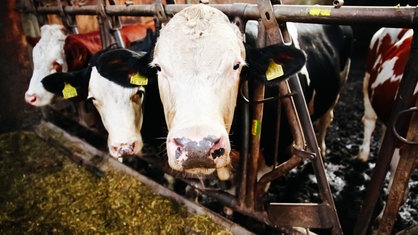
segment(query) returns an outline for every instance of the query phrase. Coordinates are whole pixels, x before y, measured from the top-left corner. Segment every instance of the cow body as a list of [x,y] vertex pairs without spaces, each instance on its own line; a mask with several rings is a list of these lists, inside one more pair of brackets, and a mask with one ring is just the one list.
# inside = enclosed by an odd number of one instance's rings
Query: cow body
[[[413,29],[382,28],[376,32],[372,38],[370,45],[367,59],[366,70],[363,83],[364,105],[364,113],[363,117],[364,131],[364,138],[358,155],[358,159],[367,162],[370,151],[370,145],[371,137],[376,125],[376,120],[380,119],[384,125],[387,125],[394,103],[398,90],[400,81],[402,77],[409,55],[413,33]],[[418,97],[418,84],[415,88],[413,100],[410,106],[414,106]],[[399,156],[397,153],[393,158],[395,164]]]

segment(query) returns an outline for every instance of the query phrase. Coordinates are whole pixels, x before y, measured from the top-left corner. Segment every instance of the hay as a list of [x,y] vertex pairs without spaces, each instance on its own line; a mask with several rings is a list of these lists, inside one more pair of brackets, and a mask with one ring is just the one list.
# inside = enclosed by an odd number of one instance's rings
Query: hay
[[55,148],[46,143],[31,132],[13,132],[0,135],[0,191],[0,234],[86,234],[233,234],[207,217],[188,213],[187,208],[169,199],[157,194],[133,177],[115,170],[110,170],[102,177],[98,177],[73,163],[64,155]]

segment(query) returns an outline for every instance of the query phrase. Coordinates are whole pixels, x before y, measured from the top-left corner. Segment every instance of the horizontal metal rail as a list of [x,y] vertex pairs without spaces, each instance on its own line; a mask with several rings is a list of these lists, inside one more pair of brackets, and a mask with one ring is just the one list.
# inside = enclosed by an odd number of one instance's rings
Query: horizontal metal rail
[[[318,23],[348,25],[355,25],[367,23],[369,25],[389,27],[405,27],[412,28],[417,25],[418,11],[418,7],[405,6],[399,7],[353,6],[344,6],[337,8],[333,6],[301,5],[274,5],[273,8],[275,16],[278,21],[285,21],[307,23]],[[154,16],[157,10],[154,4],[142,5],[115,5],[105,6],[105,13],[111,16]],[[257,4],[249,4],[235,3],[233,4],[211,4],[210,6],[214,7],[222,11],[227,15],[240,17],[248,20],[261,18]],[[88,5],[86,6],[67,6],[63,7],[66,14],[97,15],[99,8],[95,5]],[[167,16],[172,16],[191,4],[170,4],[163,6]],[[36,8],[36,13],[41,14],[60,14],[60,9],[55,6],[41,6]]]

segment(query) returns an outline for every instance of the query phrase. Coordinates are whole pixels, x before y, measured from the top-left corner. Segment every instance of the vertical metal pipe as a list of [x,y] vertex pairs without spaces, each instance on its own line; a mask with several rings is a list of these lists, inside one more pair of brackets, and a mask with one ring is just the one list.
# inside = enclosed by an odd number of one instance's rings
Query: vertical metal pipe
[[333,227],[331,228],[332,234],[342,234],[342,230],[337,213],[331,191],[325,173],[323,161],[312,124],[299,79],[295,79],[295,77],[293,77],[288,80],[292,92],[295,92],[300,95],[293,96],[294,101],[297,112],[302,126],[303,126],[302,130],[305,138],[306,143],[310,151],[314,153],[316,157],[312,161],[313,168],[318,184],[319,193],[321,198],[323,202],[330,206],[334,214],[330,216],[333,221]]
[[[416,168],[416,164],[418,160],[418,145],[406,144],[401,147],[400,152],[400,157],[399,162],[394,175],[392,184],[390,189],[385,208],[382,218],[379,222],[378,228],[375,234],[381,235],[382,234],[391,234],[393,229],[394,224],[396,220],[399,209],[402,204],[404,200],[405,193],[408,188],[408,183],[411,175]],[[409,128],[407,136],[407,139],[410,140],[418,141],[418,112],[413,114],[411,119],[409,123]],[[418,100],[415,106],[418,107]]]
[[[371,219],[373,211],[380,193],[383,187],[385,178],[389,164],[390,164],[396,143],[396,138],[391,128],[388,128],[386,132],[379,152],[378,159],[371,178],[367,188],[365,201],[364,199],[361,210],[354,230],[354,234],[363,235],[367,233]],[[414,28],[414,33],[412,41],[410,54],[399,88],[395,102],[395,104],[390,117],[388,125],[389,127],[393,126],[395,115],[402,110],[406,109],[411,103],[414,90],[418,81],[418,68],[415,64],[418,59],[418,33],[417,28]]]
[[[249,114],[250,110],[249,109],[249,103],[242,100],[238,98],[237,102],[238,102],[237,106],[241,107],[241,113],[238,113],[242,118],[241,128],[242,132],[240,142],[241,142],[239,167],[240,171],[238,173],[238,180],[239,184],[237,190],[237,195],[238,205],[243,206],[245,205],[246,192],[247,184],[247,172],[249,148],[249,125],[250,121]],[[246,21],[236,16],[234,21],[240,29],[241,33],[245,34]],[[244,84],[240,84],[241,86],[241,90],[246,97],[248,97],[248,83],[245,82]]]
[[[251,133],[250,143],[251,147],[250,154],[248,169],[247,190],[246,201],[246,205],[250,208],[254,208],[254,198],[255,188],[257,181],[257,176],[260,148],[260,142],[262,126],[263,111],[264,105],[263,103],[254,103],[253,110],[252,108]],[[266,36],[265,29],[263,24],[259,23],[258,31],[258,35],[256,43],[259,48],[265,46],[266,40],[265,42]],[[264,98],[264,93],[265,89],[264,84],[254,83],[254,87],[253,100],[260,100]]]

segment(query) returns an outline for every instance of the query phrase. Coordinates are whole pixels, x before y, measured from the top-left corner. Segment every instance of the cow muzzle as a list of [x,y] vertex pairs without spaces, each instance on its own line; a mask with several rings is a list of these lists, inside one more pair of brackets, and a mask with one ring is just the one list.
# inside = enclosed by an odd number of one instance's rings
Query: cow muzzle
[[128,155],[129,156],[139,153],[142,148],[142,144],[137,140],[135,140],[130,143],[126,143],[112,144],[109,145],[110,153],[113,157],[118,158]]
[[[167,155],[174,155],[174,161],[168,160],[173,169],[182,170],[188,173],[202,175],[212,174],[216,169],[218,176],[218,178],[222,180],[226,180],[230,178],[229,167],[229,140],[225,139],[225,137],[220,137],[208,136],[196,141],[186,137],[173,138],[167,143],[168,151],[172,151]],[[224,146],[227,140],[228,145]]]

